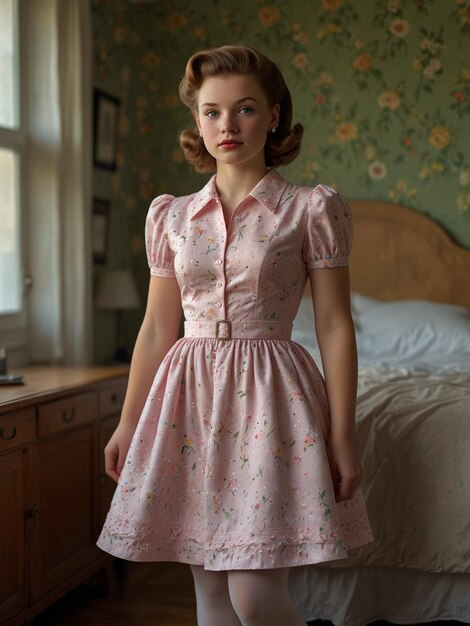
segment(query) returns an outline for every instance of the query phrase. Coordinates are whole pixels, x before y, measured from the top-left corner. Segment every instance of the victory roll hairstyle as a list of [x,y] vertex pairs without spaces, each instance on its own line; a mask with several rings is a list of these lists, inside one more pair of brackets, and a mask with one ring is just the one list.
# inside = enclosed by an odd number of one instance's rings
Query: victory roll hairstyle
[[[277,66],[263,54],[253,48],[238,46],[224,46],[197,52],[191,56],[187,63],[184,75],[180,83],[179,90],[181,101],[193,112],[197,111],[198,103],[198,94],[204,80],[208,77],[233,74],[241,75],[250,74],[257,80],[266,97],[270,108],[279,103],[280,107],[279,123],[275,134],[268,133],[265,148],[266,165],[270,167],[288,164],[295,159],[299,152],[303,131],[302,125],[298,123],[292,127],[292,99],[283,77]],[[182,130],[179,136],[180,145],[188,162],[200,173],[216,171],[216,161],[208,152],[196,128]]]

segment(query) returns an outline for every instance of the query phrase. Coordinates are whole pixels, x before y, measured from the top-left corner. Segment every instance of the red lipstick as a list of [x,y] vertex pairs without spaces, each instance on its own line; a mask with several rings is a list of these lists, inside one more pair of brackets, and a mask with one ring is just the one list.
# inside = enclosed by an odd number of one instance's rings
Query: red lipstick
[[218,144],[219,146],[225,149],[234,149],[241,145],[243,143],[232,139],[226,139],[224,140]]

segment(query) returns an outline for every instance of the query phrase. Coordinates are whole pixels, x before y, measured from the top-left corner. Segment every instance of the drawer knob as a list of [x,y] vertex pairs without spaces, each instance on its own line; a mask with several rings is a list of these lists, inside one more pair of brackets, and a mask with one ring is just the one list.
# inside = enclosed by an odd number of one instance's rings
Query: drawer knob
[[116,404],[118,401],[119,397],[117,393],[112,393],[111,395],[111,399],[112,403]]
[[62,417],[65,422],[70,422],[74,419],[75,415],[75,408],[73,408],[69,410],[64,410],[62,414]]
[[15,438],[16,434],[16,427],[13,427],[13,429],[10,435],[6,435],[4,432],[4,431],[3,427],[0,427],[0,438],[4,440],[11,440]]
[[41,512],[43,508],[43,504],[34,504],[33,506],[28,508],[25,512],[25,518],[27,519],[34,518]]

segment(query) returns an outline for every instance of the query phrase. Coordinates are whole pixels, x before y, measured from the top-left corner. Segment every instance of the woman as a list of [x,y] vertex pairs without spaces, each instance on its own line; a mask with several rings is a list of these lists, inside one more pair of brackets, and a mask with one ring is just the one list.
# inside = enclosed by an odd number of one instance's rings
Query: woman
[[[181,132],[180,142],[188,161],[200,172],[217,172],[200,192],[185,197],[161,196],[152,201],[147,220],[147,247],[151,276],[147,308],[134,353],[122,418],[105,451],[107,473],[119,483],[98,545],[121,558],[146,561],[178,561],[190,564],[194,576],[199,626],[298,625],[305,623],[287,594],[288,567],[346,557],[347,549],[366,543],[372,539],[360,489],[361,467],[353,442],[357,370],[354,332],[349,305],[348,255],[351,243],[351,211],[339,192],[321,184],[311,189],[289,184],[271,167],[289,163],[298,155],[303,128],[298,124],[293,127],[291,95],[277,66],[254,48],[227,46],[194,54],[189,60],[180,87],[181,100],[191,109],[198,129]],[[309,277],[325,379],[307,352],[290,340],[291,326]],[[177,339],[182,302],[185,318],[185,338]]]

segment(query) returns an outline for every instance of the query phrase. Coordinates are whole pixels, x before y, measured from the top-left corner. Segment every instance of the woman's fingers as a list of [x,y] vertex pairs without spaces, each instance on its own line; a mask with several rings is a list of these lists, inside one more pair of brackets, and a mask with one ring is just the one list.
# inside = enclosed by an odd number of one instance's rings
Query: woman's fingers
[[120,474],[119,461],[119,450],[117,447],[109,449],[106,446],[105,451],[105,470],[106,474],[116,482],[118,482]]
[[352,498],[360,485],[362,472],[361,468],[354,468],[354,471],[345,472],[344,475],[339,474],[337,481],[336,500],[338,502],[344,501]]

